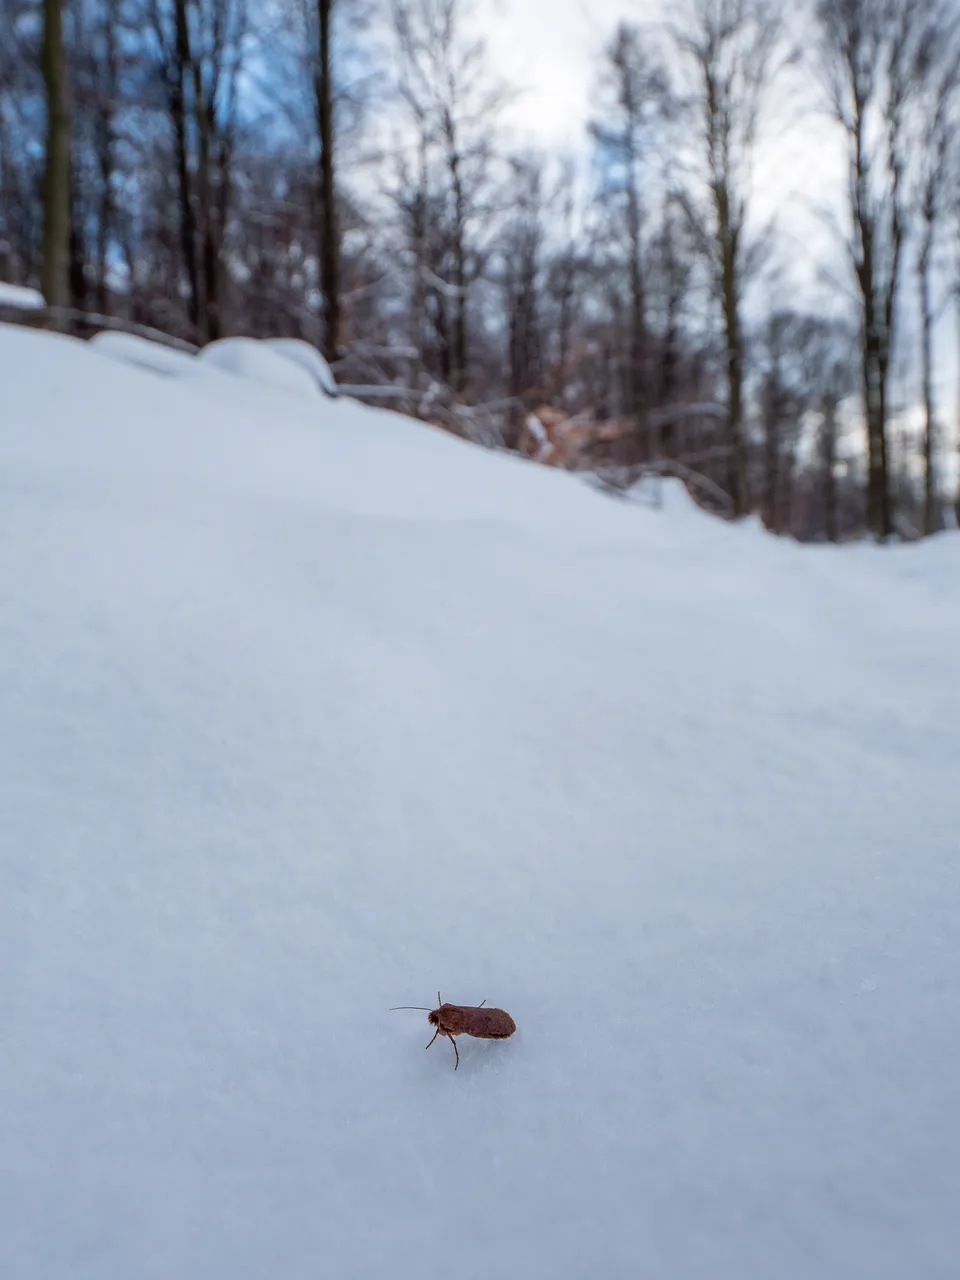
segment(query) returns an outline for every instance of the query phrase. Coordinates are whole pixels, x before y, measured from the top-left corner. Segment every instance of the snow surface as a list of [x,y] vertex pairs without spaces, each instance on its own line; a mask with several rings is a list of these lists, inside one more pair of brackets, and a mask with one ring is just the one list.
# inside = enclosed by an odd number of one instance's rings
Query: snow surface
[[[709,520],[672,487],[663,513],[606,500],[568,475],[476,449],[422,425],[346,402],[309,401],[229,376],[162,379],[72,339],[0,327],[0,1275],[5,1280],[312,1280],[316,1277],[661,1277],[665,1280],[947,1280],[960,1256],[960,858],[960,537],[909,548],[804,549]],[[421,1013],[387,1012],[390,1004],[431,1004],[439,987],[445,1000],[506,1007],[519,1026],[509,1042],[462,1041],[460,1071]]]
[[322,392],[329,397],[338,397],[339,391],[336,381],[328,363],[316,348],[302,340],[289,338],[273,338],[261,340],[272,351],[278,352],[305,369]]
[[93,335],[90,340],[99,353],[167,377],[192,376],[197,372],[198,362],[193,354],[153,342],[140,336],[123,332],[104,330]]
[[208,364],[232,374],[268,385],[273,388],[303,396],[315,396],[318,390],[317,374],[305,365],[302,359],[292,358],[282,350],[251,338],[235,337],[218,340],[202,348],[196,358],[199,362]]
[[42,308],[46,305],[43,295],[35,289],[23,286],[19,286],[0,281],[0,306],[16,307],[33,310]]

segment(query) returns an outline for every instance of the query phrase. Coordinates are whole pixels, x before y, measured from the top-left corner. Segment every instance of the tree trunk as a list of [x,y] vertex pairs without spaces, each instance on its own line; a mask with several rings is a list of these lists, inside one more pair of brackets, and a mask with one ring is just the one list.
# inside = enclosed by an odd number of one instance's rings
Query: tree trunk
[[42,290],[48,304],[53,307],[67,307],[70,301],[71,228],[72,224],[70,169],[71,129],[68,72],[63,39],[63,0],[44,0],[44,22],[42,59],[47,111],[46,151],[44,173],[44,227],[43,231]]
[[468,322],[466,244],[466,206],[460,171],[460,158],[451,132],[449,161],[454,199],[454,263],[453,282],[456,287],[456,295],[453,325],[452,378],[453,391],[462,396],[467,389],[468,379]]
[[629,176],[628,204],[629,269],[630,291],[630,373],[628,384],[629,401],[628,410],[638,428],[642,429],[647,400],[645,368],[646,344],[646,311],[642,261],[640,200],[635,169],[632,137],[628,152]]
[[837,436],[836,419],[837,403],[830,397],[823,403],[822,456],[824,479],[824,501],[825,531],[828,541],[836,542],[838,538],[836,466],[836,452]]
[[110,244],[115,231],[115,204],[112,185],[115,164],[114,103],[118,78],[117,39],[118,9],[117,0],[110,0],[103,24],[105,51],[106,100],[101,105],[97,120],[96,131],[97,159],[101,186],[96,249],[96,307],[100,314],[107,314],[110,305],[108,279],[108,260]]
[[860,227],[862,255],[857,272],[861,295],[863,325],[862,344],[863,385],[868,447],[867,519],[870,530],[878,541],[885,541],[892,531],[887,441],[886,400],[886,367],[877,314],[872,256],[872,227],[864,220]]
[[170,85],[170,109],[175,136],[179,201],[181,247],[188,284],[188,318],[192,332],[191,336],[202,345],[206,335],[201,331],[200,279],[198,262],[196,217],[187,128],[187,90],[188,76],[192,63],[186,0],[176,0],[175,11],[176,33],[176,65]]
[[780,450],[776,372],[771,377],[766,391],[764,410],[764,468],[765,474],[764,515],[766,527],[772,532],[779,533],[779,462]]
[[567,389],[568,371],[574,314],[575,292],[572,266],[569,270],[564,266],[559,303],[559,314],[557,324],[557,362],[553,388],[553,396],[562,406],[565,402]]
[[735,256],[727,243],[724,247],[722,288],[728,389],[729,443],[728,486],[735,516],[742,517],[748,514],[750,507],[747,452],[743,421],[743,351],[740,321]]
[[196,182],[199,209],[203,211],[200,232],[199,272],[202,283],[201,330],[204,341],[211,342],[217,340],[222,334],[220,303],[219,185],[215,188],[213,173],[214,161],[215,105],[205,93],[201,64],[194,58],[193,65],[194,99],[198,139]]
[[[418,393],[423,389],[424,359],[426,347],[426,284],[428,179],[427,140],[421,136],[419,150],[419,178],[418,185],[410,210],[410,229],[414,260],[409,327],[409,338],[411,349],[417,353],[410,363],[410,381],[412,392]],[[413,401],[416,413],[420,417],[421,401],[417,393]]]
[[918,279],[920,292],[922,335],[922,372],[924,415],[923,455],[924,463],[924,498],[923,533],[928,536],[937,531],[937,488],[935,464],[936,427],[933,388],[933,330],[934,324],[929,273],[929,266],[933,235],[933,226],[928,222],[925,228],[924,237],[918,264]]
[[870,454],[870,503],[873,515],[872,526],[879,541],[886,541],[893,533],[889,454],[887,396],[887,363],[879,350],[874,357],[874,372],[872,379],[875,385],[876,400],[872,413],[872,434]]
[[[957,440],[958,462],[960,462],[960,385],[958,387],[957,409],[958,413],[957,430]],[[960,282],[958,282],[956,291],[957,315],[956,321],[958,337],[960,337]],[[958,478],[957,494],[955,510],[957,522],[960,526],[960,478]],[[960,359],[958,359],[958,370],[960,370]],[[960,473],[960,465],[957,472]],[[960,356],[960,350],[957,355]]]
[[76,191],[75,176],[71,168],[70,178],[71,196],[70,206],[71,210],[69,248],[69,305],[77,311],[86,311],[88,299],[88,282],[86,270],[86,249],[80,231],[83,219],[83,209],[78,200]]
[[334,0],[318,0],[319,63],[316,80],[317,116],[320,145],[320,249],[321,283],[324,303],[323,353],[329,362],[336,361],[339,351],[341,320],[340,277],[340,249],[335,180],[335,153],[331,22]]

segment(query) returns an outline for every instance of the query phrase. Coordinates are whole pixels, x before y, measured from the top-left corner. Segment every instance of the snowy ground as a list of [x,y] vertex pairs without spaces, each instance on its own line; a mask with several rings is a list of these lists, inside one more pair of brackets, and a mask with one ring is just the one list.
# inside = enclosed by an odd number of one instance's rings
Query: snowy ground
[[[318,1277],[651,1278],[670,1280],[953,1280],[960,1252],[960,536],[909,549],[803,549],[709,520],[672,490],[664,513],[608,501],[568,476],[482,452],[401,418],[243,377],[243,361],[124,360],[129,352],[0,327],[0,1275],[6,1280],[306,1280]],[[431,1004],[439,987],[445,1000],[504,1006],[520,1028],[508,1043],[462,1041],[460,1071],[421,1013],[388,1013],[390,1004]]]
[[9,284],[0,280],[0,306],[7,306],[33,310],[43,308],[45,304],[45,300],[42,294],[35,289]]

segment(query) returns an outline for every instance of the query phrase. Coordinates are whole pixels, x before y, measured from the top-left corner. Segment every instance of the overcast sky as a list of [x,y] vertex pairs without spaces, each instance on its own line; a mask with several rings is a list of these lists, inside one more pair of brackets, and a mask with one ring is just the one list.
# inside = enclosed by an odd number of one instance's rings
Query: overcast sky
[[659,5],[628,0],[475,0],[478,20],[482,9],[490,12],[482,26],[495,62],[508,80],[524,91],[510,113],[517,126],[535,140],[562,150],[578,148],[584,144],[584,129],[601,52],[621,17],[640,22],[655,17]]

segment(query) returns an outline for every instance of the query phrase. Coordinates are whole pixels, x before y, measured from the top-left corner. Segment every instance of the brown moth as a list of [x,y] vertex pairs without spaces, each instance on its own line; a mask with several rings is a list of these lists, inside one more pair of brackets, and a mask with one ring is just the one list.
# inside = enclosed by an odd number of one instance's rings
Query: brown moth
[[454,1037],[463,1034],[478,1038],[505,1039],[513,1035],[517,1027],[512,1017],[502,1009],[485,1007],[485,1000],[478,1006],[462,1006],[442,1002],[438,991],[438,1008],[431,1010],[424,1006],[393,1006],[391,1011],[402,1009],[414,1009],[428,1012],[428,1021],[437,1028],[433,1037],[425,1048],[429,1049],[439,1034],[448,1037],[455,1051],[455,1071],[459,1065],[459,1054]]

